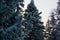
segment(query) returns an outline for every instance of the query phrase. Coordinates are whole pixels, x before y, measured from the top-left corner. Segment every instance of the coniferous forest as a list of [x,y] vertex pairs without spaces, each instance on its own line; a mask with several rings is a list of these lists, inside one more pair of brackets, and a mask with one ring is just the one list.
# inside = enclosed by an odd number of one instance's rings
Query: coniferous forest
[[60,40],[60,0],[58,0],[57,4],[58,4],[55,10],[54,9],[54,13],[52,10],[50,14],[51,14],[49,18],[46,23],[46,26],[44,26],[44,22],[41,21],[42,16],[40,15],[44,12],[39,12],[39,11],[36,6],[34,0],[31,0],[29,4],[27,5],[27,9],[24,10],[24,5],[25,7],[24,0],[0,0],[0,40]]

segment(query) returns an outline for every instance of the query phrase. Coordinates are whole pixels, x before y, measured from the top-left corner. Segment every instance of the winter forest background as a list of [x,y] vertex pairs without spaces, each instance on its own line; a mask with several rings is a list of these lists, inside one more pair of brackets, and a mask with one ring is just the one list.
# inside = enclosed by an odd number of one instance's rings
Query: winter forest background
[[[55,9],[56,9],[58,0],[34,0],[34,2],[37,8],[40,12],[42,11],[41,17],[42,15],[42,22],[43,20],[45,27],[46,25],[46,21],[47,23],[48,17],[49,17],[52,10]],[[24,4],[25,2],[25,10],[28,4],[29,4],[31,0],[25,0]]]
[[46,1],[42,0],[43,1],[37,0],[29,0],[31,1],[27,0],[0,0],[0,40],[60,40],[60,0],[52,0],[48,1],[50,0],[44,0]]

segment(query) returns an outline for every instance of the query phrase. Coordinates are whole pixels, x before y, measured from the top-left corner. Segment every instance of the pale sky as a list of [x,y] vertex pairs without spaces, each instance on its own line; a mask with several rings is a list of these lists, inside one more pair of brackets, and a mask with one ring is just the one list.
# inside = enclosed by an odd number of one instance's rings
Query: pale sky
[[[42,11],[42,16],[41,14],[42,17],[42,21],[44,22],[44,26],[46,23],[48,18],[51,11],[52,10],[57,7],[57,4],[58,0],[34,0],[34,2],[37,8],[41,13]],[[29,4],[31,0],[25,0],[24,4],[25,2],[25,8],[26,8],[28,4]]]

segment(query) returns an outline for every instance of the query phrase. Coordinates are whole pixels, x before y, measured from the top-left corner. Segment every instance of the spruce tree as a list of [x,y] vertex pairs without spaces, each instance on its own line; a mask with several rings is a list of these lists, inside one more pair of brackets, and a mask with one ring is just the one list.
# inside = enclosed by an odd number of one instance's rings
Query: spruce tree
[[47,32],[48,30],[49,32],[49,36],[48,40],[54,40],[55,38],[54,29],[56,26],[56,21],[54,12],[52,12],[51,16],[51,20],[49,20],[49,22],[48,26],[49,24]]
[[56,30],[54,32],[56,39],[56,40],[60,40],[60,0],[58,2],[57,11],[57,15],[58,13],[57,18],[57,23],[55,28]]
[[[57,12],[57,20],[55,21],[57,21],[55,26],[56,26],[54,29],[52,34],[54,34],[53,37],[54,35],[54,40],[60,40],[60,0],[58,1]],[[52,40],[53,40],[53,39],[52,38]]]
[[[39,13],[36,7],[33,0],[31,0],[30,4],[28,4],[27,9],[25,10],[26,13],[24,15],[25,20],[27,20],[27,22],[26,23],[29,24],[28,26],[25,26],[29,28],[28,30],[30,29],[31,30],[27,36],[25,40],[43,40],[43,28],[45,27],[43,26],[43,22],[41,22],[41,17],[40,14],[41,14],[41,12]],[[31,26],[30,25],[31,25]]]
[[[21,32],[21,23],[22,19],[21,10],[20,12],[21,8],[18,6],[23,6],[22,7],[24,6],[23,3],[24,0],[0,0],[0,40],[22,40],[21,37],[22,39]],[[20,4],[21,5],[19,5],[19,4]]]

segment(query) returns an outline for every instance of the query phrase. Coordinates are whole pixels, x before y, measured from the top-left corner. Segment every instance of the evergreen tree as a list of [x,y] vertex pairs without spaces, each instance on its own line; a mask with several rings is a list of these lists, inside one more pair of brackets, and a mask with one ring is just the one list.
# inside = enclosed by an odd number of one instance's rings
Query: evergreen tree
[[[25,9],[26,14],[25,12],[24,17],[28,26],[25,27],[29,27],[26,29],[30,30],[29,29],[31,30],[28,35],[27,34],[26,40],[43,40],[43,31],[44,25],[43,27],[43,22],[41,22],[41,16],[38,16],[42,13],[40,11],[40,14],[35,6],[34,2],[35,1],[31,0],[30,4],[28,4],[26,11]],[[30,27],[30,25],[31,25],[31,26]]]
[[[22,19],[21,10],[20,12],[21,8],[18,6],[23,6],[22,7],[24,6],[23,3],[24,0],[0,0],[0,40],[23,40],[21,34],[21,23]],[[19,5],[19,4],[20,4],[21,5]]]
[[53,29],[52,33],[54,37],[54,38],[50,40],[60,40],[60,0],[59,0],[57,8],[57,12],[56,15],[57,13],[57,18],[55,22],[56,22],[55,27],[54,29],[53,27],[54,31]]
[[47,32],[48,30],[49,32],[49,36],[48,40],[54,40],[55,39],[54,30],[55,26],[56,28],[56,21],[55,16],[53,11],[51,15],[51,21],[50,19],[48,26],[49,24]]
[[54,33],[56,38],[56,40],[60,40],[60,0],[59,0],[57,8],[57,15],[58,13],[57,18],[57,22]]

